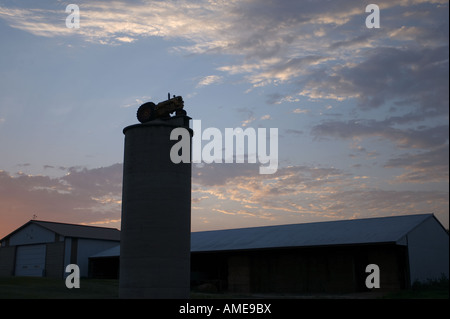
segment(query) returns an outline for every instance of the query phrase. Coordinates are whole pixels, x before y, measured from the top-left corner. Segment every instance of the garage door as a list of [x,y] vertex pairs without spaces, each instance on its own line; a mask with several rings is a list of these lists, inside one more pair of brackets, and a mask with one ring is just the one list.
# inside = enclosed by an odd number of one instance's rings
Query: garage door
[[44,275],[45,263],[45,259],[46,245],[31,245],[29,246],[21,246],[17,247],[16,256],[15,276],[30,276],[41,277]]

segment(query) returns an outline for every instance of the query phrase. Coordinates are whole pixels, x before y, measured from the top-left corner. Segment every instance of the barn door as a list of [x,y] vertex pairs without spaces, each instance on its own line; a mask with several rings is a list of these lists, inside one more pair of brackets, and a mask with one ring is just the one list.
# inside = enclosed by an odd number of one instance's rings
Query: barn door
[[42,277],[44,274],[45,266],[45,262],[46,244],[42,245],[33,245],[21,246],[17,247],[16,254],[15,276],[27,276]]

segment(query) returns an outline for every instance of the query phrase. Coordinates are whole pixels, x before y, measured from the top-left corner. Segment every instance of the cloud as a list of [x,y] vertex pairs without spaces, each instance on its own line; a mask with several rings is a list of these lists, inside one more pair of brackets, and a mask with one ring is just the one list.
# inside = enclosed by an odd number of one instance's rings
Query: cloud
[[295,97],[291,95],[284,95],[277,93],[270,93],[272,94],[267,94],[267,98],[266,102],[269,104],[280,104],[285,102],[290,103],[298,102],[300,101],[299,98]]
[[449,180],[449,148],[448,144],[436,148],[430,151],[422,152],[415,154],[408,153],[388,160],[384,167],[389,168],[400,167],[406,169],[405,173],[395,178],[392,182],[395,183],[417,183],[440,182],[444,182]]
[[309,67],[318,65],[334,59],[333,57],[327,57],[316,55],[308,55],[310,56],[292,58],[286,61],[281,61],[274,63],[265,71],[249,76],[247,77],[254,86],[261,86],[266,85],[270,83],[274,83],[279,84],[290,80],[300,75],[305,73],[305,70]]
[[135,97],[129,98],[124,101],[120,107],[124,108],[135,107],[136,107],[152,99],[152,97],[150,96],[142,96],[140,97]]
[[[276,174],[269,176],[255,174],[248,165],[223,166],[222,164],[210,164],[197,170],[193,178],[193,195],[206,197],[201,203],[207,207],[207,211],[193,213],[193,218],[201,217],[209,222],[208,227],[219,228],[234,224],[265,225],[271,223],[279,224],[321,220],[357,218],[433,212],[441,219],[448,223],[448,192],[440,191],[428,191],[384,190],[374,185],[376,178],[369,176],[354,175],[343,170],[331,167],[293,166],[279,169]],[[246,215],[246,221],[238,217]],[[236,169],[231,177],[232,166]],[[419,159],[410,161],[417,164]],[[440,158],[441,164],[446,159]],[[219,212],[222,216],[214,214]],[[222,215],[226,213],[227,219]]]
[[[366,138],[372,138],[376,137],[389,140],[396,145],[398,149],[408,151],[408,152],[391,158],[382,166],[385,168],[403,168],[406,172],[390,180],[390,183],[440,183],[448,181],[449,172],[448,161],[449,163],[448,148],[449,125],[425,126],[420,126],[416,128],[401,128],[395,127],[399,119],[389,118],[383,121],[368,120],[330,121],[323,122],[313,127],[310,133],[317,138],[332,138],[351,139],[356,141]],[[356,150],[366,152],[365,148],[358,146]],[[372,151],[366,155],[377,154],[379,151]]]
[[[52,178],[48,176],[20,174],[14,177],[5,171],[0,171],[0,210],[1,214],[0,233],[1,237],[31,219],[33,215],[37,215],[37,219],[77,223],[81,222],[98,224],[104,222],[109,224],[111,220],[120,218],[121,196],[122,164],[118,164],[95,169],[77,168],[69,168],[67,175],[57,178]],[[116,222],[115,227],[120,227]]]
[[304,134],[304,131],[300,130],[292,129],[286,129],[285,131],[287,134],[300,135]]
[[306,109],[297,108],[293,110],[292,113],[298,114],[302,114],[309,113],[310,111]]
[[237,165],[234,163],[223,163],[219,164],[206,164],[201,166],[193,165],[192,175],[193,181],[197,183],[202,186],[208,186],[225,185],[227,181],[228,181],[237,177],[253,176],[259,174],[259,164],[244,163]]
[[340,48],[344,48],[348,49],[352,47],[358,47],[356,48],[367,47],[371,47],[371,38],[374,37],[374,33],[366,33],[355,37],[348,40],[338,41],[333,43],[328,47],[332,50],[335,50]]
[[[45,9],[33,8],[29,9],[0,6],[0,17],[11,26],[39,36],[56,37],[76,36],[88,42],[117,45],[133,42],[149,37],[183,40],[184,44],[173,48],[174,52],[201,54],[224,54],[237,56],[233,65],[219,66],[217,70],[231,74],[241,74],[254,88],[283,83],[296,83],[293,93],[315,99],[320,98],[343,100],[356,98],[361,108],[377,107],[389,101],[401,103],[418,104],[429,111],[438,110],[438,114],[445,113],[448,98],[448,14],[440,7],[449,5],[446,0],[432,1],[423,0],[409,1],[381,1],[377,3],[382,8],[383,28],[375,31],[364,27],[365,5],[355,0],[342,1],[334,4],[327,0],[307,1],[252,1],[248,0],[216,1],[201,0],[195,1],[180,0],[176,1],[101,1],[80,3],[81,25],[79,29],[67,29],[64,22],[66,14],[60,3]],[[212,75],[201,80],[198,85],[205,86],[221,80],[222,76]],[[269,96],[268,103],[279,103],[281,96]],[[398,20],[399,11],[405,14]]]
[[207,76],[203,77],[199,82],[198,81],[197,88],[206,86],[217,83],[220,83],[222,79],[222,77],[217,75],[209,75],[211,76]]
[[236,111],[246,117],[245,118],[241,123],[241,126],[244,127],[248,126],[248,125],[256,120],[258,120],[257,119],[252,108],[244,107],[239,107],[241,108],[237,108]]
[[0,6],[0,17],[8,22],[11,27],[26,31],[38,36],[50,37],[57,36],[62,36],[70,34],[70,29],[66,28],[65,23],[65,13],[64,9],[59,10],[48,10],[36,8],[25,9],[23,8],[9,8],[5,6]]
[[361,109],[370,109],[377,108],[390,101],[394,102],[397,106],[409,109],[417,107],[423,117],[433,117],[441,115],[448,115],[448,45],[434,48],[416,48],[400,49],[388,47],[380,47],[371,49],[364,55],[367,59],[357,64],[339,66],[326,70],[318,70],[303,82],[303,88],[301,95],[308,96],[312,98],[327,98],[341,100],[356,98]]
[[427,149],[437,147],[442,145],[448,141],[449,129],[448,125],[441,125],[434,127],[422,127],[415,129],[405,128],[407,129],[399,129],[391,126],[391,121],[360,120],[338,121],[327,121],[316,125],[311,129],[311,134],[316,137],[336,137],[345,139],[349,139],[365,137],[381,137],[389,140],[393,142],[400,148],[418,148]]
[[[192,190],[193,206],[192,210],[193,230],[198,229],[207,225],[208,229],[217,229],[276,224],[296,223],[313,221],[434,212],[443,222],[448,224],[448,192],[427,190],[421,191],[384,190],[374,184],[374,178],[367,175],[355,175],[339,168],[302,165],[279,168],[275,175],[260,175],[257,164],[206,164],[201,167],[193,165],[192,180]],[[122,163],[110,166],[92,169],[79,167],[68,169],[67,175],[57,178],[23,174],[13,176],[4,171],[0,171],[0,209],[2,213],[0,227],[0,238],[37,215],[37,219],[119,227],[121,200]],[[431,152],[418,153],[416,157],[400,156],[386,163],[390,167],[406,167],[411,174],[392,178],[392,182],[414,180],[418,173],[425,175],[432,173],[427,181],[433,181],[448,158],[448,146]]]
[[136,39],[129,37],[126,36],[122,37],[116,37],[116,40],[121,41],[119,42],[131,43],[135,41],[136,41]]
[[[65,8],[56,3],[51,9],[23,8],[16,8],[0,7],[0,17],[9,22],[10,26],[29,32],[35,35],[48,37],[65,36],[79,36],[86,41],[95,43],[115,45],[141,37],[155,36],[160,37],[183,37],[188,39],[198,37],[201,31],[208,32],[208,25],[201,23],[195,18],[210,7],[206,2],[197,4],[185,1],[126,1],[116,1],[112,2],[106,1],[99,1],[79,3],[80,13],[80,29],[68,29],[65,25],[65,19],[67,15]],[[212,17],[206,18],[202,22],[213,22]]]

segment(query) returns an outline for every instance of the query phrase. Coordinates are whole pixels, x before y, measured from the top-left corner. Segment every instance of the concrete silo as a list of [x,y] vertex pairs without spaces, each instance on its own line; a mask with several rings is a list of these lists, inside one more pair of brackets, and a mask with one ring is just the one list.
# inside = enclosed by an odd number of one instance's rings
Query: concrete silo
[[150,102],[150,111],[139,114],[145,104],[143,104],[138,112],[138,119],[143,123],[126,127],[123,131],[125,136],[124,153],[123,183],[121,229],[120,273],[119,298],[188,298],[190,289],[190,237],[191,215],[191,163],[172,163],[170,156],[171,147],[179,141],[170,139],[171,130],[179,127],[186,128],[189,132],[189,148],[191,148],[192,131],[189,127],[189,118],[183,110],[178,110],[176,116],[171,117],[162,113],[155,115],[155,104]]

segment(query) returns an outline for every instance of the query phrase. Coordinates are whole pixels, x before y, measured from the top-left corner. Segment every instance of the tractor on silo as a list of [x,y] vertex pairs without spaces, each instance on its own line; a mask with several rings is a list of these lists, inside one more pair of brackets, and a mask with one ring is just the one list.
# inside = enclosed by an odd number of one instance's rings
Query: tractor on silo
[[176,116],[185,115],[188,113],[183,109],[184,105],[184,102],[181,96],[174,96],[170,99],[170,92],[168,95],[168,100],[156,104],[152,102],[147,102],[143,104],[138,108],[137,115],[138,120],[142,123],[145,123],[157,119],[165,119],[170,118],[170,114],[174,112]]

